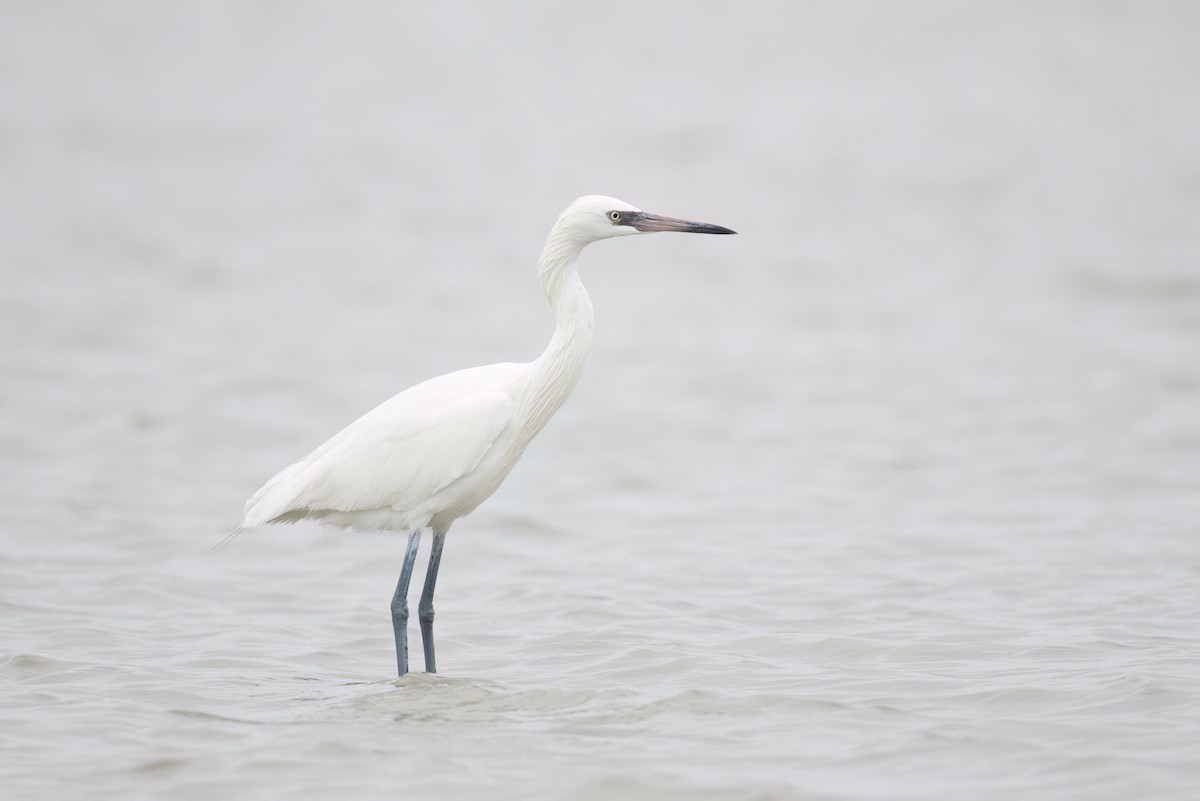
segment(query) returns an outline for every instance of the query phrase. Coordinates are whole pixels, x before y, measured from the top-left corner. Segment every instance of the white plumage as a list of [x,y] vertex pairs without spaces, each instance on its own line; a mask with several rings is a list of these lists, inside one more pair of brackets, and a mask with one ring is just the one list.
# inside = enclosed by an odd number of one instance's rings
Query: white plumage
[[499,363],[434,378],[397,395],[348,426],[301,461],[281,471],[252,497],[245,507],[245,529],[269,522],[289,522],[312,516],[327,523],[366,529],[409,531],[430,527],[441,512],[455,511],[447,522],[470,511],[488,496],[467,485],[485,459],[491,458],[492,475],[512,438],[503,436],[515,426],[515,410],[532,365]]
[[578,255],[587,244],[605,238],[655,231],[734,233],[727,228],[651,215],[615,198],[593,195],[577,199],[559,216],[548,237],[539,264],[539,279],[557,324],[547,349],[534,362],[497,364],[459,371],[428,380],[400,393],[352,423],[306,457],[278,473],[247,502],[243,524],[229,536],[265,523],[284,523],[309,518],[328,524],[364,529],[413,532],[392,606],[400,676],[407,672],[407,589],[421,529],[432,528],[436,539],[421,603],[421,619],[427,671],[433,672],[432,597],[444,535],[454,520],[471,512],[501,484],[529,444],[577,385],[592,338],[592,305],[575,269]]

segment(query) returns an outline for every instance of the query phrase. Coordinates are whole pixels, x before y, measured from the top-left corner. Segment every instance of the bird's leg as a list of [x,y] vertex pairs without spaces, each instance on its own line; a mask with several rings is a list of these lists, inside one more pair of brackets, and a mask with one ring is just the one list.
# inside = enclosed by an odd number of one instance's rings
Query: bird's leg
[[446,532],[435,530],[428,568],[418,608],[426,671],[430,673],[436,673],[436,667],[433,634],[433,625],[434,617],[433,598]]
[[391,604],[391,611],[394,630],[398,672],[398,676],[404,676],[408,671],[407,627],[408,617],[407,595],[420,541],[421,533],[418,529],[410,534],[401,572]]

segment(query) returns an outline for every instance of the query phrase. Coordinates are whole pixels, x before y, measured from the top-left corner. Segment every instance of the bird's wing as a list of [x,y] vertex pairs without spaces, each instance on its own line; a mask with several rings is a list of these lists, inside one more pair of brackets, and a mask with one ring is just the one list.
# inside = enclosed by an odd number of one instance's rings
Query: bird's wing
[[355,511],[377,509],[411,510],[475,468],[512,420],[514,401],[511,393],[502,388],[480,389],[464,394],[454,391],[453,382],[426,383],[392,398],[340,432],[306,458],[280,472],[247,502],[245,527],[252,527],[295,511]]

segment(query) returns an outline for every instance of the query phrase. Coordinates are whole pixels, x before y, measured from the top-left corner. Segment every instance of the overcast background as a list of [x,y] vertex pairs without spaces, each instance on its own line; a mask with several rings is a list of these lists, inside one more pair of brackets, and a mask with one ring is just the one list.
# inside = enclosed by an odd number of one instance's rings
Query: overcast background
[[[855,3],[62,3],[4,3],[0,64],[0,777],[10,798],[1090,798],[1190,798],[1200,776],[1200,422],[1200,11],[1190,2]],[[553,217],[578,194],[611,194],[649,210],[733,227],[738,237],[649,237],[596,244],[580,265],[597,311],[596,342],[582,384],[495,497],[451,531],[439,586],[439,673],[395,679],[388,608],[404,538],[343,534],[308,525],[249,533],[213,556],[201,552],[239,522],[242,503],[267,477],[391,394],[432,375],[477,364],[535,358],[552,330],[533,270]]]

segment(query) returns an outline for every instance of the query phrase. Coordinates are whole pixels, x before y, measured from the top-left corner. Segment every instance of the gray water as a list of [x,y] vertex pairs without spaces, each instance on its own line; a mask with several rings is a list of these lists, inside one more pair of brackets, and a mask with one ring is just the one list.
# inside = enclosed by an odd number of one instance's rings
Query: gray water
[[[294,4],[10,3],[0,26],[0,615],[0,784],[5,798],[362,799],[1190,799],[1200,778],[1200,57],[1200,13],[1194,3]],[[206,556],[264,479],[382,399],[426,377],[470,365],[535,357],[552,329],[532,273],[542,239],[560,208],[581,193],[610,193],[653,211],[733,226],[739,237],[648,236],[592,246],[581,267],[598,313],[596,342],[582,384],[495,497],[450,532],[438,593],[439,674],[395,678],[388,608],[404,538],[340,533],[310,525],[255,531]]]

